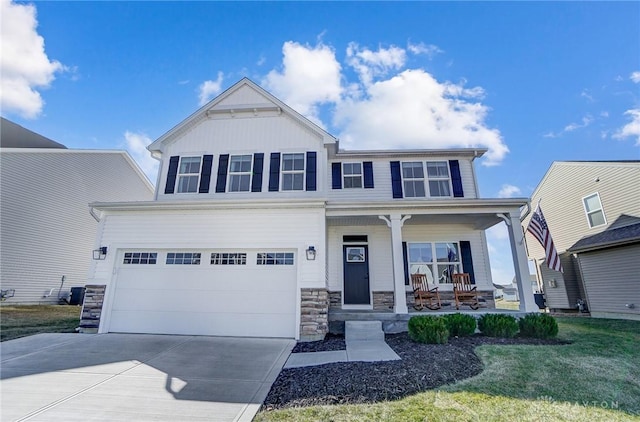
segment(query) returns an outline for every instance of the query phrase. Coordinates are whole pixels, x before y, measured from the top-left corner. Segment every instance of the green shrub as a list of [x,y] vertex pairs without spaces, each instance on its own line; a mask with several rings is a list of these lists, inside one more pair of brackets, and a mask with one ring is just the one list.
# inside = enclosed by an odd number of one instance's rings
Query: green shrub
[[423,315],[411,317],[408,322],[408,332],[411,339],[417,342],[432,344],[444,344],[448,342],[449,332],[445,323],[444,319],[434,316]]
[[476,318],[470,315],[458,313],[450,314],[443,316],[446,325],[449,331],[450,336],[457,336],[459,337],[470,336],[474,334],[477,326]]
[[542,339],[553,338],[557,336],[558,332],[558,326],[554,318],[548,314],[538,313],[528,314],[519,320],[520,336],[527,337],[540,338]]
[[501,337],[512,338],[518,333],[518,324],[516,320],[513,316],[504,314],[484,314],[478,321],[478,329],[485,335],[491,337]]

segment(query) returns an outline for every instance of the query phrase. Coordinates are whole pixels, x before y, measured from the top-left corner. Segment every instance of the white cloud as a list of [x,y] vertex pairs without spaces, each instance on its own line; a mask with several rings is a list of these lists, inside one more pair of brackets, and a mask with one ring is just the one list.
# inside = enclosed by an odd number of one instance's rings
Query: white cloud
[[406,53],[404,49],[398,47],[392,46],[386,49],[380,47],[377,51],[373,51],[366,48],[360,48],[357,43],[350,43],[347,49],[347,62],[358,74],[361,81],[365,86],[369,86],[375,77],[386,76],[391,71],[401,69],[406,62]]
[[613,138],[622,139],[629,137],[636,138],[636,145],[640,147],[640,108],[638,109],[632,109],[625,112],[624,114],[630,116],[631,121],[621,128],[612,136]]
[[326,104],[332,116],[332,133],[338,134],[346,147],[356,149],[446,148],[467,147],[488,148],[483,165],[497,165],[509,151],[498,130],[488,127],[485,122],[490,108],[480,102],[485,93],[482,87],[465,87],[466,81],[455,83],[438,81],[424,69],[406,69],[406,50],[395,46],[373,50],[350,43],[346,52],[346,63],[355,70],[357,80],[348,80],[348,74],[344,73],[333,49],[319,41],[315,47],[290,41],[283,44],[283,66],[281,70],[272,70],[262,81],[262,85],[299,112],[324,127],[319,120],[319,107]]
[[151,182],[155,184],[157,176],[158,166],[158,161],[154,159],[146,148],[152,141],[146,134],[126,131],[124,135],[127,150],[147,176]]
[[499,199],[500,198],[511,198],[515,196],[516,195],[520,195],[521,193],[521,189],[516,186],[508,184],[503,184],[498,194]]
[[438,46],[430,44],[428,45],[423,43],[413,44],[409,42],[406,48],[413,54],[418,55],[422,54],[426,55],[431,59],[437,54],[445,52],[438,47]]
[[38,90],[47,88],[55,78],[55,73],[66,69],[59,61],[49,60],[44,48],[44,38],[37,33],[36,7],[32,5],[15,4],[7,0],[0,0],[0,37],[1,41],[0,70],[0,106],[3,110],[17,113],[25,118],[35,118],[41,113],[44,102]]
[[630,78],[634,83],[640,83],[640,71],[635,71],[631,73]]
[[216,81],[208,80],[204,81],[198,88],[199,92],[199,105],[202,106],[209,102],[212,98],[220,92],[224,76],[222,72],[218,72]]
[[490,129],[485,124],[485,119],[489,111],[488,107],[478,102],[467,101],[482,94],[482,88],[467,89],[463,85],[437,81],[432,75],[421,69],[403,71],[389,79],[378,81],[367,87],[363,98],[347,98],[336,107],[335,123],[343,128],[341,137],[349,147],[360,149],[479,147],[485,147],[489,149],[482,164],[489,165],[498,164],[509,151],[497,129]]
[[334,103],[339,101],[342,92],[341,81],[341,64],[336,60],[334,51],[330,47],[320,43],[313,47],[306,45],[302,45],[296,42],[288,41],[283,44],[283,71],[271,70],[262,82],[268,90],[297,111],[321,125],[318,114],[318,105],[326,103]]
[[593,96],[591,95],[587,89],[585,89],[581,92],[580,96],[586,99],[590,102],[594,102],[595,101]]
[[569,125],[565,126],[564,131],[567,132],[571,132],[581,128],[583,128],[588,126],[595,120],[589,115],[586,116],[581,119],[581,123],[570,123]]

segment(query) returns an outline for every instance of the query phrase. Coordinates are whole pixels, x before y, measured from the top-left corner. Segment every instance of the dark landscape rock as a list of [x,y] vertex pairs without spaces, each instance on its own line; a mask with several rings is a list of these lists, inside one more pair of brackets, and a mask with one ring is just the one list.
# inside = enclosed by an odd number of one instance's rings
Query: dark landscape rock
[[[566,344],[564,341],[555,339],[547,340],[519,338],[509,339],[488,337],[477,335],[471,337],[453,338],[446,345],[432,345],[413,342],[406,333],[386,335],[386,341],[402,359],[398,361],[376,362],[341,362],[312,367],[285,369],[279,375],[265,400],[262,411],[266,411],[280,408],[353,403],[370,403],[388,400],[396,400],[416,393],[459,381],[479,374],[483,368],[482,363],[474,351],[477,346],[488,344],[506,345],[521,344],[543,345]],[[339,336],[328,336],[325,341],[298,344],[294,350],[301,352],[344,350],[344,339]]]

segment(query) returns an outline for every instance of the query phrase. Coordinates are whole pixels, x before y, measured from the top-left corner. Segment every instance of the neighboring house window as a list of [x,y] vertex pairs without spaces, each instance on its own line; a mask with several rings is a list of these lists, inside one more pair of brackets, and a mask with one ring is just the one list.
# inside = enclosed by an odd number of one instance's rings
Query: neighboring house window
[[194,253],[188,252],[190,253],[167,253],[166,264],[171,265],[200,265],[201,253]]
[[148,264],[152,265],[156,264],[157,260],[157,252],[125,252],[124,257],[123,264]]
[[266,252],[262,253],[257,253],[257,265],[294,265],[294,253],[290,252]]
[[462,269],[459,245],[457,242],[430,242],[428,243],[408,243],[408,262],[411,275],[418,273],[427,275],[427,281],[432,284],[452,283],[452,274],[461,273]]
[[362,179],[362,163],[343,163],[343,188],[362,188],[363,184]]
[[402,176],[404,192],[404,197],[425,197],[424,171],[422,162],[402,162]]
[[229,192],[246,192],[250,191],[250,185],[252,174],[252,155],[236,155],[230,157],[229,184]]
[[606,224],[606,221],[600,198],[598,193],[596,193],[583,198],[583,202],[589,225],[591,228]]
[[246,265],[246,253],[211,253],[211,265]]
[[283,191],[300,190],[304,190],[305,168],[305,153],[295,153],[293,154],[282,154],[282,183],[281,187]]
[[429,191],[430,197],[450,197],[451,193],[449,171],[449,167],[446,161],[440,162],[426,162]]
[[198,185],[200,173],[200,169],[201,157],[181,157],[178,174],[178,186],[177,193],[194,193],[198,191]]

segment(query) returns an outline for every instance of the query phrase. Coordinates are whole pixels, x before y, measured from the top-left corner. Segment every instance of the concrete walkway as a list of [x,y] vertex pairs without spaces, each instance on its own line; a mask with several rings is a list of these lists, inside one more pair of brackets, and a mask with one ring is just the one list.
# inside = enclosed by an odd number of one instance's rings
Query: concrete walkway
[[345,324],[345,336],[346,350],[334,351],[299,353],[292,353],[284,366],[284,369],[301,367],[314,366],[339,362],[352,362],[356,361],[371,362],[395,360],[401,359],[385,341],[381,323],[380,321],[347,321]]
[[205,421],[251,421],[258,411],[296,341],[283,339],[125,334],[41,334],[0,343],[0,363],[1,421]]

